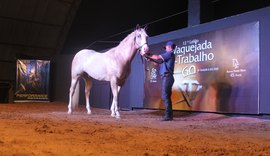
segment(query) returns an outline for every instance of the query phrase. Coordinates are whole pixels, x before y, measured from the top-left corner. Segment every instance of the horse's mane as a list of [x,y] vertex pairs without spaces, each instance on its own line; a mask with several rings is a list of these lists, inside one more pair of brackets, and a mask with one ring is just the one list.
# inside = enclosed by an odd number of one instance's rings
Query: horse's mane
[[133,42],[134,40],[135,35],[134,35],[136,31],[141,31],[145,29],[140,28],[135,30],[129,34],[121,41],[120,42],[118,45],[108,50],[107,52],[115,52],[115,49],[119,48],[123,45],[127,45],[125,43],[130,41]]
[[115,51],[115,49],[119,47],[125,43],[129,41],[127,40],[130,40],[131,37],[135,35],[134,34],[136,30],[134,31],[129,34],[121,41],[120,42],[117,46],[113,47],[106,52],[111,52]]
[[134,36],[135,31],[138,31],[136,30],[126,36],[119,44],[119,45],[123,43],[128,41],[131,37],[132,36]]

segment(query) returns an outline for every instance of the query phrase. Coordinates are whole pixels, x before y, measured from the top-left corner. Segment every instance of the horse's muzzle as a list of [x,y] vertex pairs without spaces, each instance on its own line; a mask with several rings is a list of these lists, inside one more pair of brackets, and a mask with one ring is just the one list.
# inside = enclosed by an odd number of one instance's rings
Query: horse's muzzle
[[148,45],[146,44],[145,44],[138,50],[140,50],[140,54],[143,56],[148,53],[149,49]]

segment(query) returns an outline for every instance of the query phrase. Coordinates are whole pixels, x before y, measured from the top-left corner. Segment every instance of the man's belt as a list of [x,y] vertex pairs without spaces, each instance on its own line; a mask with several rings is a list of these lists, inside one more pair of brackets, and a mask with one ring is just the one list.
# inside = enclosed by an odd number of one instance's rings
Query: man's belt
[[163,73],[165,74],[161,74],[161,77],[166,77],[170,75],[170,73],[168,72]]

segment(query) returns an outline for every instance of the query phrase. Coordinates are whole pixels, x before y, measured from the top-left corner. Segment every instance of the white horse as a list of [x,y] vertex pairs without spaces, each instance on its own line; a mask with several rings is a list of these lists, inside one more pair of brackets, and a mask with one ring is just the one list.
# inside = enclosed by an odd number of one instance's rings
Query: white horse
[[118,94],[126,79],[130,73],[131,63],[137,51],[140,51],[140,54],[143,55],[148,52],[149,48],[148,47],[147,40],[148,36],[144,29],[137,26],[135,30],[131,33],[115,47],[109,50],[104,53],[100,53],[93,50],[84,49],[78,52],[74,57],[72,62],[71,73],[71,84],[70,88],[68,110],[68,114],[71,114],[73,109],[78,105],[78,101],[79,97],[78,92],[78,81],[79,77],[83,77],[85,84],[85,91],[86,105],[87,113],[91,114],[89,99],[90,91],[92,84],[91,79],[93,78],[99,80],[110,81],[111,91],[112,89],[113,98],[111,106],[111,116],[113,117],[120,118],[119,108],[118,103]]

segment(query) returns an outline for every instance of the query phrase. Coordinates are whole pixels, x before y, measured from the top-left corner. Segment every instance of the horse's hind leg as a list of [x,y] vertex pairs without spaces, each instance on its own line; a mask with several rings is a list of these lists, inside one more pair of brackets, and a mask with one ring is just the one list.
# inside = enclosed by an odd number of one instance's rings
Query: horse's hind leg
[[87,114],[91,114],[90,103],[89,99],[90,97],[89,98],[90,94],[90,91],[92,86],[92,82],[90,78],[88,76],[84,76],[85,86],[85,92],[86,104]]
[[68,110],[68,114],[71,114],[72,112],[72,103],[74,102],[73,99],[73,98],[75,91],[78,81],[78,77],[73,77],[71,81],[71,83],[69,95],[69,99]]

